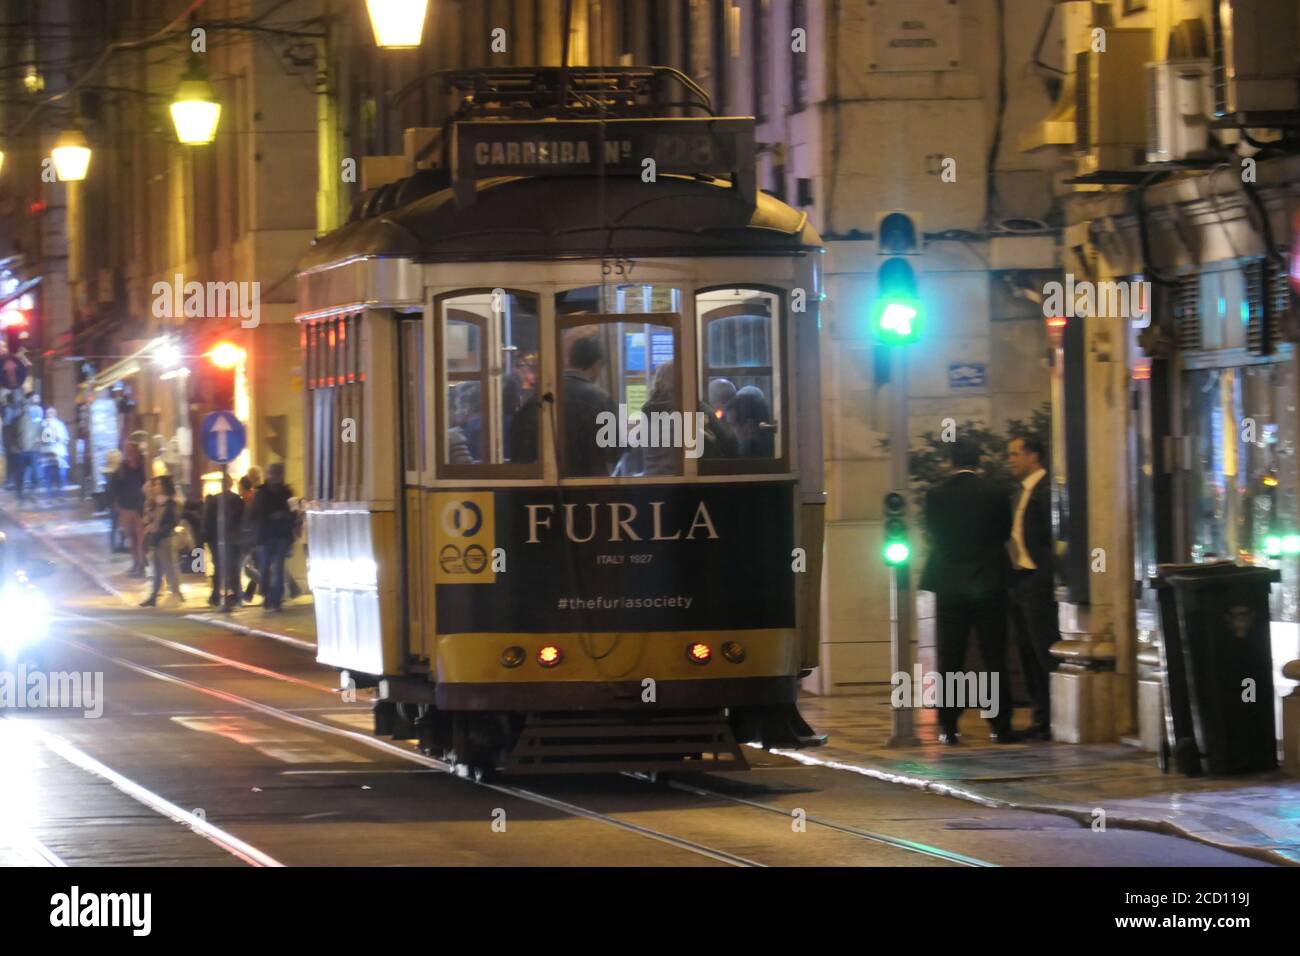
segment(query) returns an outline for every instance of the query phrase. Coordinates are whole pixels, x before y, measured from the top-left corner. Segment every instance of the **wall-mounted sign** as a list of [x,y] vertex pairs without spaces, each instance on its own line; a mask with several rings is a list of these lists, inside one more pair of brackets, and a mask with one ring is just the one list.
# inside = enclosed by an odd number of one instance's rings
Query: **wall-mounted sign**
[[654,161],[655,175],[667,173],[730,176],[748,202],[756,201],[753,119],[743,118],[707,118],[490,122],[465,121],[452,126],[452,180],[458,203],[463,206],[474,202],[474,181],[497,176],[599,175],[643,176],[648,158]]
[[959,67],[959,6],[951,0],[874,0],[868,6],[868,30],[871,40],[870,70],[882,72],[933,71],[951,70]]
[[950,363],[948,369],[948,378],[949,388],[955,390],[982,389],[986,387],[987,381],[987,371],[985,363],[967,362]]

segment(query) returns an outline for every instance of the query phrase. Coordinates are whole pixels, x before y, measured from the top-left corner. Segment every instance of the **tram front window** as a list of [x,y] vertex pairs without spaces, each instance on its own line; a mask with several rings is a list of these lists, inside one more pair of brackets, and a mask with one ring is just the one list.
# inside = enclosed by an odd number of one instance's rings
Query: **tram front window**
[[531,295],[495,289],[458,294],[439,299],[438,349],[441,390],[438,417],[441,440],[441,463],[442,467],[529,465],[533,472],[537,463],[538,385],[538,354],[539,338],[537,298]]
[[607,320],[578,324],[561,323],[559,349],[565,361],[560,390],[561,422],[561,471],[564,477],[631,477],[681,475],[683,451],[689,453],[698,437],[695,417],[683,415],[676,364],[677,339],[673,327],[649,321],[642,315],[620,320]]

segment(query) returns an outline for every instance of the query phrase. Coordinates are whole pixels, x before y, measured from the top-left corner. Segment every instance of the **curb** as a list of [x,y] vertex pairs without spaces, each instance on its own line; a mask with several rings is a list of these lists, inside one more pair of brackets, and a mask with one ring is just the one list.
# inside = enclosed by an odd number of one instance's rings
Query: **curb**
[[198,613],[187,613],[182,617],[243,634],[273,639],[301,649],[316,651],[317,647],[315,643],[280,633],[258,629],[214,614]]
[[[978,792],[927,778],[874,767],[864,763],[851,763],[843,758],[821,759],[807,755],[800,751],[772,750],[771,752],[809,766],[820,766],[844,772],[856,773],[879,781],[937,794],[996,809],[1010,809],[1065,817],[1086,826],[1092,823],[1092,812],[1065,804],[1037,804],[987,797]],[[1300,861],[1277,850],[1216,840],[1200,832],[1193,832],[1167,819],[1127,816],[1106,812],[1106,823],[1116,828],[1156,833],[1179,838],[1269,864],[1290,867],[1300,867]]]

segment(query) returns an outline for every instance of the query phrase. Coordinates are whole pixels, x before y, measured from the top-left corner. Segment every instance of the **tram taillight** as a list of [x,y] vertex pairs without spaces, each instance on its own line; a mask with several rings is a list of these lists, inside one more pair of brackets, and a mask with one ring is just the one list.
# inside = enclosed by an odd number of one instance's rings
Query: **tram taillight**
[[501,665],[508,668],[514,668],[520,666],[525,659],[525,653],[523,648],[518,646],[510,646],[503,651],[501,657]]
[[687,649],[687,656],[693,663],[700,664],[706,664],[711,660],[712,654],[711,648],[707,644],[698,642],[689,645]]
[[562,659],[562,653],[560,648],[555,645],[545,645],[539,650],[537,658],[539,664],[544,667],[553,667],[559,664]]

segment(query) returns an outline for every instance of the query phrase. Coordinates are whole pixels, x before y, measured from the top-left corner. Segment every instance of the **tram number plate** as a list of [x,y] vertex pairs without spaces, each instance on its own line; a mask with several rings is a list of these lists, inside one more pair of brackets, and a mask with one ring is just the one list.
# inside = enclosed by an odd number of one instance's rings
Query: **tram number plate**
[[655,137],[653,154],[656,164],[671,169],[692,169],[703,172],[730,171],[735,161],[735,150],[725,148],[733,140],[729,137],[717,137],[708,133],[683,134],[661,133]]
[[602,259],[602,275],[607,276],[615,275],[619,277],[630,281],[636,265],[636,261],[621,257],[614,259]]

